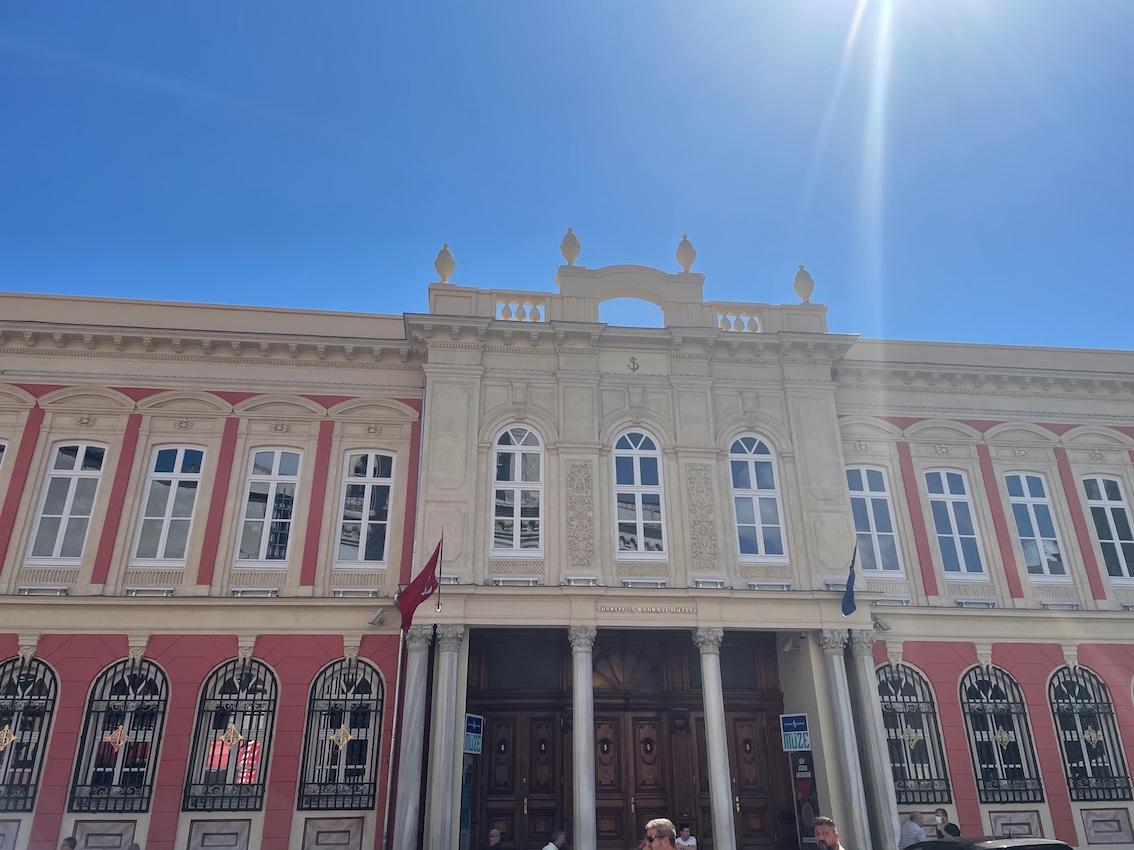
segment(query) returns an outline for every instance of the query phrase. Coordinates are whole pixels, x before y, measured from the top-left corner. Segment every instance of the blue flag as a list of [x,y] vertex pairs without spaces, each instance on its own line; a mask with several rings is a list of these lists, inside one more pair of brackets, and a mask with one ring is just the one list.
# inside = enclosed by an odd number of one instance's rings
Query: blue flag
[[856,611],[856,605],[854,597],[855,573],[855,562],[857,554],[857,542],[852,554],[847,582],[842,600],[841,611],[844,616],[849,616]]

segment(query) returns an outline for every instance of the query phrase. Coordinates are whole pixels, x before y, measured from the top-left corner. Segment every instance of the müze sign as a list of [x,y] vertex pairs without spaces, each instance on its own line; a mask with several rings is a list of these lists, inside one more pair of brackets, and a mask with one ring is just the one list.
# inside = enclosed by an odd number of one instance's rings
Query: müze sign
[[596,607],[598,613],[611,614],[665,615],[697,615],[697,608],[693,606],[666,606],[644,605],[600,605]]

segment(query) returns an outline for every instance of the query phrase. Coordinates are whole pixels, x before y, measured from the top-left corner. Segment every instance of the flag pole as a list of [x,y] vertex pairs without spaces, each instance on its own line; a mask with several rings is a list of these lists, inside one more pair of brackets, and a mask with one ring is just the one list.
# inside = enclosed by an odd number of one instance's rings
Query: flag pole
[[442,610],[442,577],[441,573],[443,561],[443,552],[444,530],[442,528],[438,551],[437,574],[437,593],[436,610],[439,614]]

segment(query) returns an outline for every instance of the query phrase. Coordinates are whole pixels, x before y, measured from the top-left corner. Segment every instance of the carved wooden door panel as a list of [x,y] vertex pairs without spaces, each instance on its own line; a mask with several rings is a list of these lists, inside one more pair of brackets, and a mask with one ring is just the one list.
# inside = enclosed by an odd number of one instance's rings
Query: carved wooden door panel
[[769,753],[767,717],[764,712],[752,713],[727,713],[726,718],[734,814],[738,849],[743,850],[767,850],[776,846],[778,818],[773,783],[774,767],[771,758],[782,760],[782,755]]
[[502,835],[502,849],[525,848],[538,843],[546,843],[548,834],[555,829],[564,827],[562,738],[558,713],[507,712],[486,715],[480,799],[485,818],[483,830],[498,829]]
[[657,713],[615,713],[596,714],[595,725],[596,796],[596,825],[599,850],[621,850],[636,846],[644,832],[645,823],[654,818],[667,817],[671,811],[671,786],[672,772],[665,719]]
[[645,823],[654,818],[672,816],[670,788],[671,784],[671,770],[668,734],[664,718],[656,714],[633,714],[627,716],[631,749],[630,762],[633,768],[632,809],[636,814],[632,838],[643,835]]
[[599,850],[623,850],[631,844],[633,819],[631,815],[628,790],[627,753],[628,746],[624,730],[624,714],[596,714],[595,720],[596,804],[596,822],[597,844]]

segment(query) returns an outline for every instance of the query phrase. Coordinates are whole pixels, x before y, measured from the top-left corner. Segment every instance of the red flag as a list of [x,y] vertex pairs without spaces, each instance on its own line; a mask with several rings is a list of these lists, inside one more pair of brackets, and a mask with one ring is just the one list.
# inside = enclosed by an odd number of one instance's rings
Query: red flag
[[441,558],[442,544],[441,540],[425,566],[419,574],[397,595],[396,602],[401,613],[403,631],[408,631],[411,625],[413,616],[417,608],[439,588],[438,573]]

